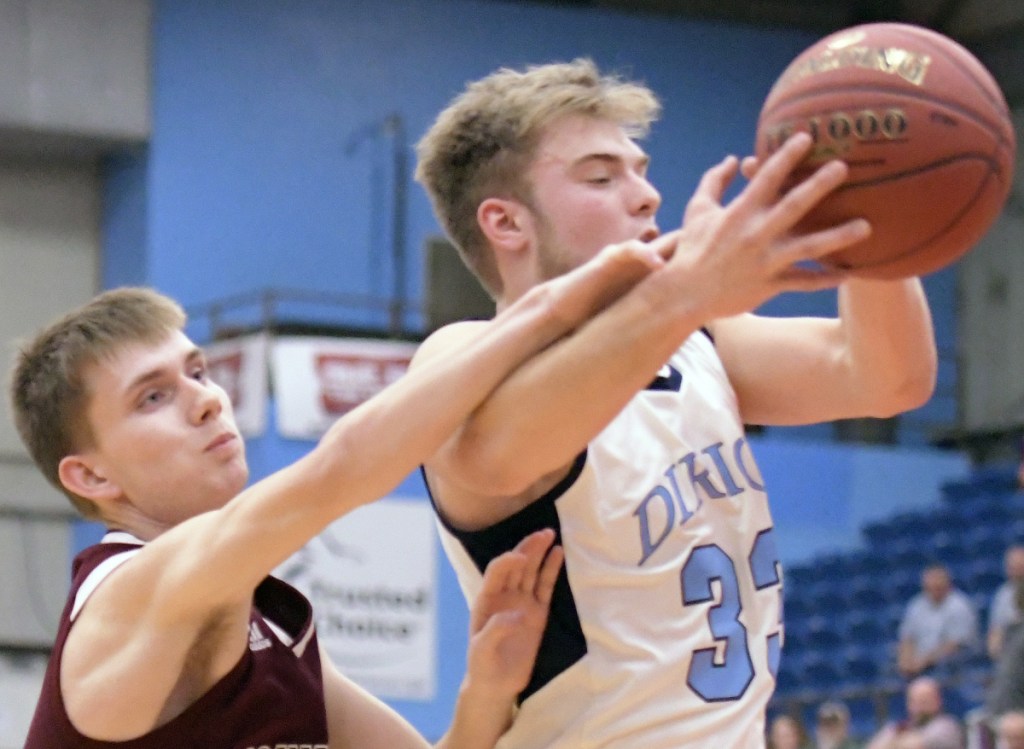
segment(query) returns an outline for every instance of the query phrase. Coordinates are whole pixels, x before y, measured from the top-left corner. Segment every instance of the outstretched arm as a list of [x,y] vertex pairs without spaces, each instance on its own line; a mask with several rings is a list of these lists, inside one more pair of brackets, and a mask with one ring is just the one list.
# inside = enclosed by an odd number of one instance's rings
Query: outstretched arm
[[[638,245],[615,248],[578,271],[543,286],[487,324],[487,333],[443,359],[410,373],[339,420],[312,451],[297,462],[248,488],[220,509],[197,515],[159,534],[94,592],[76,625],[63,657],[65,697],[89,734],[114,740],[141,734],[187,705],[234,666],[247,644],[246,631],[253,590],[265,576],[336,518],[389,492],[430,455],[509,372],[622,293],[663,261],[648,248]],[[193,657],[201,640],[203,659]]]

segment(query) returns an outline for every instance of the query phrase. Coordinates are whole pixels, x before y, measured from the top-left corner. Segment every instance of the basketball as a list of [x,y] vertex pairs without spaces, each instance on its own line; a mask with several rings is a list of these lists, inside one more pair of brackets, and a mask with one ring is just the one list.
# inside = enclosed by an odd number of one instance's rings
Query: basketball
[[796,229],[802,231],[824,228],[850,218],[863,217],[872,223],[872,237],[825,258],[823,264],[845,269],[858,276],[886,279],[925,275],[951,264],[974,246],[998,217],[1010,191],[1016,156],[1015,136],[1006,101],[995,79],[971,53],[950,38],[922,27],[899,23],[873,23],[848,28],[821,39],[796,57],[773,85],[764,102],[757,125],[755,155],[763,162],[791,134],[803,130],[813,137],[812,152],[793,177],[797,181],[830,159],[843,159],[851,168],[846,182],[820,204]]

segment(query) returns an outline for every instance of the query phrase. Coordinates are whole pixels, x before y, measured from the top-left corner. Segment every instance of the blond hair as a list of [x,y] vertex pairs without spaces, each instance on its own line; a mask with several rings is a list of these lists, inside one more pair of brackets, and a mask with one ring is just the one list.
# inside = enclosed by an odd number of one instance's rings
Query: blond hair
[[498,297],[504,289],[494,259],[476,219],[477,208],[486,198],[494,196],[530,202],[529,186],[524,177],[545,127],[555,120],[566,115],[581,114],[618,123],[632,138],[643,137],[661,110],[655,93],[642,84],[626,81],[615,75],[602,75],[591,60],[581,58],[571,62],[532,66],[522,71],[504,68],[470,84],[439,116],[417,145],[418,163],[415,176],[428,193],[439,221],[465,262],[492,296]]
[[94,503],[67,490],[59,479],[59,464],[64,457],[92,444],[93,435],[85,415],[90,396],[83,375],[88,366],[116,354],[125,345],[136,343],[157,343],[184,326],[186,315],[176,302],[150,289],[127,287],[102,293],[86,304],[68,313],[41,331],[19,350],[12,374],[9,393],[15,425],[34,462],[49,482],[68,496],[74,506],[87,518],[99,519]]

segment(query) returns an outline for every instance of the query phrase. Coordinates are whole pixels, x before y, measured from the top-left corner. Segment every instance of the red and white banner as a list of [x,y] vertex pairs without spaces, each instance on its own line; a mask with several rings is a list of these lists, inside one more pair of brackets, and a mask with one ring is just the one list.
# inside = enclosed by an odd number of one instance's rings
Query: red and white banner
[[263,434],[266,427],[266,412],[268,396],[267,369],[267,334],[256,334],[212,343],[203,346],[211,379],[223,388],[230,398],[240,432],[245,437],[255,437]]
[[336,419],[372,396],[404,374],[417,347],[415,343],[360,339],[344,339],[320,337],[282,337],[275,340],[271,355],[272,378],[277,409],[277,425],[280,436],[294,439],[317,440]]

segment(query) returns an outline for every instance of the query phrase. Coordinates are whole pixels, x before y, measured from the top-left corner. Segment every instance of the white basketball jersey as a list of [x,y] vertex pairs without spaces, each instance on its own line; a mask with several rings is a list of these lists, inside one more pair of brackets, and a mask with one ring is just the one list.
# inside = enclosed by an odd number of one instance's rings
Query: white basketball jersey
[[466,533],[441,524],[443,543],[469,599],[477,592],[485,563],[537,527],[557,527],[566,559],[535,673],[511,728],[499,744],[500,749],[725,749],[764,746],[764,717],[779,659],[781,587],[766,493],[743,431],[735,395],[709,337],[702,331],[691,336],[646,390],[640,393],[587,448],[566,480],[518,514],[480,532]]

